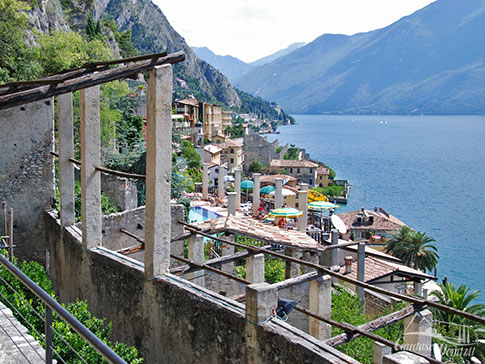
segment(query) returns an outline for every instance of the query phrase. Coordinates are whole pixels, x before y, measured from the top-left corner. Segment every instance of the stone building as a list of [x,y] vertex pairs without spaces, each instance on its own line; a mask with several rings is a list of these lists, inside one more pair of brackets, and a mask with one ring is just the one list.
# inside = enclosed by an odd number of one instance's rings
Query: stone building
[[275,160],[270,161],[270,167],[278,172],[285,170],[287,174],[294,177],[298,179],[298,182],[307,184],[311,187],[316,184],[316,179],[318,164],[307,160]]
[[223,150],[221,155],[223,158],[227,158],[228,167],[231,174],[236,168],[242,168],[245,159],[243,151],[243,145],[236,142],[230,139],[229,139],[223,143],[216,145]]
[[264,137],[256,133],[250,133],[244,136],[243,147],[243,151],[245,156],[244,171],[247,172],[250,165],[254,162],[258,162],[265,166],[269,166],[272,159],[279,159],[279,154],[275,152],[278,145],[278,141],[268,142],[266,137]]

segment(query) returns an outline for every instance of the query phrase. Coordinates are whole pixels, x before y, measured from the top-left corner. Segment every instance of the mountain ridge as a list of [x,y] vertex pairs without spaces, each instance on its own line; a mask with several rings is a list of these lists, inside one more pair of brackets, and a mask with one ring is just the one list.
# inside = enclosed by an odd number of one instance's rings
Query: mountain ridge
[[416,113],[437,114],[485,114],[485,87],[481,85],[485,77],[485,52],[480,35],[485,32],[485,2],[481,0],[467,0],[458,4],[450,0],[439,0],[384,28],[365,33],[360,33],[350,36],[324,34],[305,46],[272,62],[247,73],[236,85],[243,90],[276,101],[291,113],[377,113],[400,114]]

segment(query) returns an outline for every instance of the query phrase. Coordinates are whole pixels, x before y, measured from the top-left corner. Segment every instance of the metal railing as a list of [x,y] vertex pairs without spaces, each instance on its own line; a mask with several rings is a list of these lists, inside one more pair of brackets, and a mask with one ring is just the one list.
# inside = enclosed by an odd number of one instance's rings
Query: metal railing
[[52,321],[52,312],[54,312],[63,320],[109,363],[120,364],[127,364],[124,360],[80,322],[46,292],[28,277],[0,253],[0,263],[14,276],[45,304],[45,362],[51,364],[53,355],[52,338],[53,334]]

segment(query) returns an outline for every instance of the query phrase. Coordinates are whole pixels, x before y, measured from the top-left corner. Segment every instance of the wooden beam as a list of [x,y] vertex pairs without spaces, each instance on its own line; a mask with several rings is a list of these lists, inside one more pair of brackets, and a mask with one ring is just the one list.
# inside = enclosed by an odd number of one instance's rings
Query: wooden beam
[[427,305],[471,320],[485,325],[485,318],[468,312],[462,311],[446,305],[433,301],[406,295],[391,291],[366,283],[360,281],[333,271],[328,267],[324,266],[297,258],[281,254],[254,246],[247,246],[233,242],[227,239],[218,238],[202,232],[198,230],[190,224],[184,222],[179,220],[179,223],[185,226],[188,231],[231,245],[256,252],[260,252],[280,258],[284,260],[300,264],[315,269],[331,276],[347,282],[384,295],[420,305]]
[[141,251],[143,251],[145,247],[145,244],[138,244],[138,245],[121,249],[116,252],[123,255],[127,255],[135,253]]
[[381,343],[392,348],[399,351],[406,351],[424,358],[433,364],[443,364],[442,362],[428,356],[419,353],[415,351],[410,350],[399,344],[383,338],[379,336],[361,329],[345,322],[338,322],[313,313],[307,309],[296,306],[294,309],[307,315],[314,318],[338,328],[343,330],[352,335],[359,334]]
[[[376,331],[377,329],[388,326],[424,309],[427,306],[410,305],[401,310],[379,318],[368,323],[358,326],[359,329],[370,332]],[[344,332],[323,342],[326,344],[333,347],[340,345],[353,340],[361,336],[359,333]]]
[[93,68],[97,67],[102,66],[112,65],[125,63],[134,62],[150,59],[152,60],[167,56],[167,52],[162,52],[160,53],[152,54],[132,57],[114,60],[95,62],[89,63],[85,65],[84,66],[84,67],[89,68]]
[[120,79],[126,78],[132,75],[142,73],[150,70],[157,66],[167,64],[174,64],[185,60],[185,54],[182,52],[177,52],[161,58],[151,59],[112,69],[93,70],[88,68],[78,76],[55,85],[47,85],[36,87],[26,90],[8,93],[0,96],[0,110],[36,101],[66,93],[98,85]]

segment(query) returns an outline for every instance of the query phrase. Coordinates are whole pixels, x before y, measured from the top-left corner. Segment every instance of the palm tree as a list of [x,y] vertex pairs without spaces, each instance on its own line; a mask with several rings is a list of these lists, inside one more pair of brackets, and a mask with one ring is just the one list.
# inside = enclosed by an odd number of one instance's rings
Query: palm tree
[[[474,350],[468,350],[466,357],[447,357],[443,359],[470,362],[471,356],[478,358],[481,362],[485,362],[485,346],[484,342],[485,334],[485,329],[484,325],[451,313],[436,309],[432,309],[435,322],[437,321],[436,332],[448,339],[444,344],[454,346],[449,340],[450,337],[454,337],[457,347],[462,347],[472,345]],[[440,303],[454,308],[463,311],[480,316],[485,316],[485,305],[471,302],[479,297],[479,291],[471,291],[470,288],[463,284],[456,289],[452,283],[448,283],[439,284],[441,291],[432,291],[431,295],[437,297]],[[438,343],[441,341],[436,337]]]
[[403,226],[400,232],[391,236],[391,237],[386,243],[386,253],[389,253],[394,256],[399,257],[401,254],[402,246],[407,244],[409,242],[411,233],[411,228],[407,226]]
[[391,254],[402,260],[408,266],[420,270],[425,271],[426,269],[431,270],[435,268],[438,261],[439,256],[437,253],[437,248],[431,243],[436,240],[424,233],[412,231],[409,227],[403,226],[400,232],[389,239],[386,245],[386,252]]

